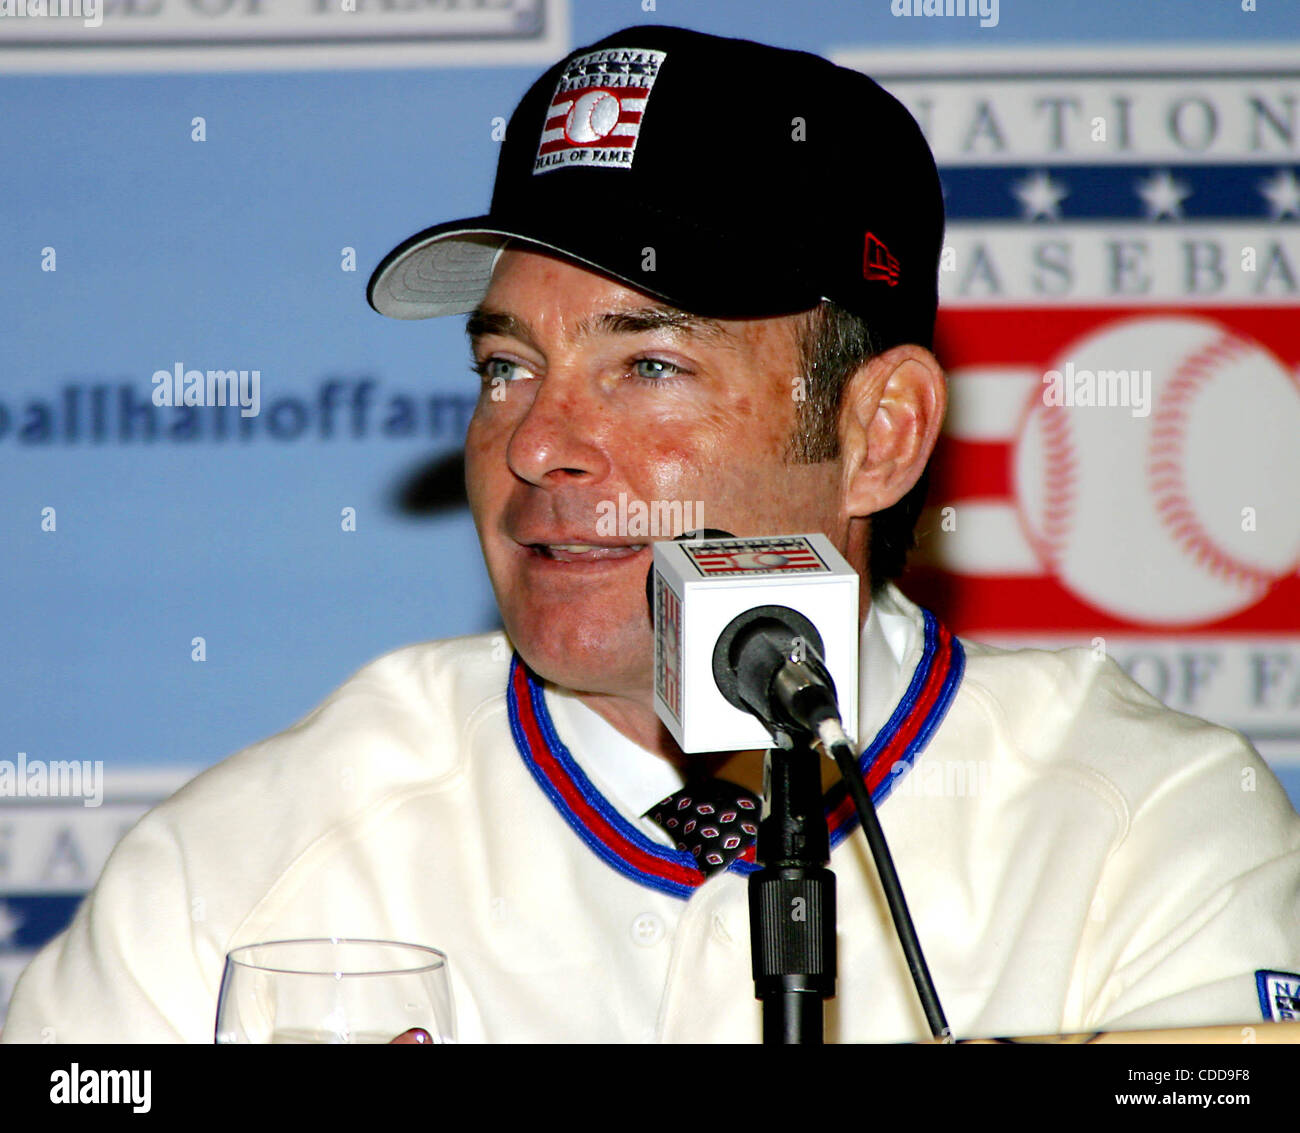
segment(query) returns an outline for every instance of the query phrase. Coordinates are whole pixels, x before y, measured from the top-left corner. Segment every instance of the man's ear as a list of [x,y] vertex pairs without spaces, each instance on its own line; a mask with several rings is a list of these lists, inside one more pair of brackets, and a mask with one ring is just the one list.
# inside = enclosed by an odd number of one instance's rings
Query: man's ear
[[943,371],[933,353],[917,345],[901,345],[878,354],[862,365],[848,381],[841,399],[839,417],[845,509],[849,517],[863,517],[885,509],[902,498],[919,479],[938,440],[947,405],[947,387]]

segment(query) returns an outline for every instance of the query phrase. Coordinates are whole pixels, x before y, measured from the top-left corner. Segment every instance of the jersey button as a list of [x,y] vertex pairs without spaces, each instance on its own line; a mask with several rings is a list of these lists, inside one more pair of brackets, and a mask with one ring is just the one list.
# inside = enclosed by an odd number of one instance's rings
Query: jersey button
[[663,919],[655,913],[641,913],[632,921],[631,934],[634,942],[641,946],[648,947],[654,946],[662,940],[665,932],[665,927]]

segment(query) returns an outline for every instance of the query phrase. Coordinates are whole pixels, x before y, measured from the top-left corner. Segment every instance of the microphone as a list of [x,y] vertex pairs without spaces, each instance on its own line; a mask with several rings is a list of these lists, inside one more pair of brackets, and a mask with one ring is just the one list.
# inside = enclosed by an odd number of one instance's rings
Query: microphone
[[805,617],[787,606],[762,606],[749,609],[732,620],[716,641],[713,658],[713,678],[726,699],[737,707],[750,712],[762,722],[780,747],[791,747],[790,728],[814,733],[826,718],[840,719],[834,680],[826,669],[822,654],[823,642],[815,627]]
[[[830,854],[813,747],[818,746],[835,761],[856,808],[917,993],[933,1035],[945,1043],[953,1041],[850,737],[857,731],[858,575],[823,534],[738,539],[723,531],[707,529],[656,542],[646,585],[655,635],[655,709],[685,754],[768,746],[767,731],[779,750],[768,751],[757,857],[762,868],[750,877],[751,941],[756,993],[763,1002],[764,1042],[821,1041],[821,1000],[834,995],[835,969],[834,877],[822,866]],[[805,919],[784,915],[792,893],[805,902]],[[837,706],[836,684],[845,696]]]
[[856,727],[858,648],[858,575],[823,534],[741,538],[713,528],[654,543],[654,561],[647,577],[647,596],[655,628],[655,711],[686,754],[776,745],[789,748],[797,731],[817,733],[827,720],[836,720],[852,735]]

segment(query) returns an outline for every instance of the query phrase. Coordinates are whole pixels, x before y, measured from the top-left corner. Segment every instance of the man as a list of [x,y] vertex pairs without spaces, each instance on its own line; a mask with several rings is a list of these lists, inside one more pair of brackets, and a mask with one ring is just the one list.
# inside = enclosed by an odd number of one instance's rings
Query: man
[[[530,91],[509,123],[490,214],[425,231],[395,250],[374,273],[370,301],[384,314],[418,318],[465,311],[482,392],[466,441],[468,495],[512,651],[492,635],[406,648],[370,664],[299,725],[208,770],[125,837],[72,927],[35,959],[15,990],[6,1040],[210,1040],[224,953],[254,940],[345,934],[429,943],[450,953],[461,1040],[756,1040],[744,856],[708,867],[720,835],[669,831],[661,799],[716,787],[703,772],[756,791],[760,752],[686,760],[654,717],[645,582],[651,551],[646,536],[599,534],[600,504],[615,500],[703,502],[708,525],[747,535],[824,531],[863,573],[859,746],[947,1019],[960,1037],[1256,1020],[1282,1010],[1258,990],[1300,964],[1300,823],[1271,774],[1238,735],[1166,710],[1090,651],[1007,653],[958,641],[894,589],[946,404],[943,375],[931,351],[943,209],[934,163],[914,121],[871,81],[812,56],[668,28],[631,28],[557,63]],[[906,1041],[928,1033],[865,850],[839,807],[832,814],[839,901],[839,986],[828,1019],[829,1039]]]

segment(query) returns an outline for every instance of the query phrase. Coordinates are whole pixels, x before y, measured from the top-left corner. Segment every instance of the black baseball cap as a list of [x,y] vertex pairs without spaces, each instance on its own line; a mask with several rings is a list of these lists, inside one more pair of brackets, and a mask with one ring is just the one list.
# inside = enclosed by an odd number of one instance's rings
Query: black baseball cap
[[371,277],[366,296],[377,312],[397,318],[417,319],[472,311],[485,295],[497,254],[508,239],[527,241],[605,274],[692,314],[721,318],[773,316],[803,311],[828,298],[867,319],[888,345],[932,342],[943,226],[942,194],[933,156],[915,120],[899,101],[866,76],[809,53],[660,25],[630,27],[571,53],[534,83],[510,119],[502,146],[489,213],[421,230],[387,255]]

